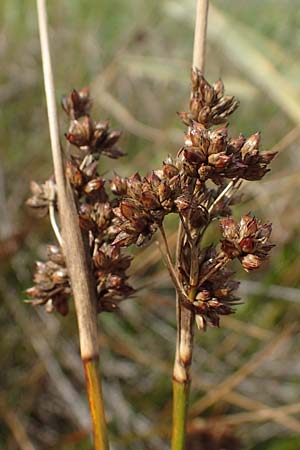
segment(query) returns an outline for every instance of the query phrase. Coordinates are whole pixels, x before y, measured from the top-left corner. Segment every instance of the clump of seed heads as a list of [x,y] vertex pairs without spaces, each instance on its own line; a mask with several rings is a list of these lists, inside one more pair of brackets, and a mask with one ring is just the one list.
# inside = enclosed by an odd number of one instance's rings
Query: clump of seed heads
[[[193,70],[191,99],[188,112],[179,113],[180,120],[187,126],[184,143],[175,158],[168,156],[159,168],[143,176],[137,173],[126,178],[116,175],[108,181],[99,172],[99,159],[103,156],[118,158],[124,155],[118,144],[121,133],[110,129],[108,121],[95,122],[90,115],[92,103],[87,88],[80,91],[74,90],[62,100],[62,106],[71,121],[65,136],[67,141],[66,177],[73,190],[76,201],[80,228],[88,237],[90,255],[97,294],[97,312],[117,310],[122,300],[132,296],[136,292],[129,282],[127,272],[133,259],[124,253],[121,247],[140,246],[150,241],[155,232],[161,233],[165,251],[164,258],[182,305],[194,312],[198,327],[204,331],[208,325],[219,326],[220,316],[231,314],[239,302],[236,292],[239,283],[233,279],[234,272],[227,265],[236,258],[247,272],[260,267],[273,246],[270,242],[271,224],[264,224],[249,214],[236,221],[232,216],[232,206],[241,200],[237,192],[244,180],[252,181],[261,179],[269,170],[269,164],[275,156],[275,152],[260,152],[260,134],[256,133],[248,137],[240,135],[235,139],[229,136],[227,119],[239,107],[235,98],[224,94],[224,87],[221,79],[211,86],[198,70]],[[26,291],[33,305],[45,304],[48,311],[56,310],[62,314],[68,313],[68,303],[72,291],[61,247],[51,245],[48,249],[48,262],[38,262],[34,279],[35,286]],[[56,197],[55,181],[51,178],[44,184],[31,183],[32,196],[26,203],[42,215],[49,214],[53,219],[53,213],[59,209]],[[182,224],[184,232],[178,257],[178,266],[175,270],[164,227],[164,218],[170,214],[177,214]],[[219,220],[221,235],[218,245],[203,246],[203,237],[210,224]]]

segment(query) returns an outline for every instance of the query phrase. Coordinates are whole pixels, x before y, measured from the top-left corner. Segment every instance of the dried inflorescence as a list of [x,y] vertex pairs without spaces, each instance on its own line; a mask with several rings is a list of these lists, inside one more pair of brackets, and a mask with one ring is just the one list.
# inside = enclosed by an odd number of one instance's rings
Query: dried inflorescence
[[82,151],[89,153],[93,153],[97,155],[103,154],[112,158],[117,158],[124,155],[120,148],[116,145],[121,135],[120,131],[109,130],[109,121],[103,121],[95,123],[89,115],[86,115],[72,121],[69,131],[66,135],[67,140],[73,145],[77,147]]
[[27,205],[37,211],[38,215],[42,217],[48,214],[49,206],[51,203],[55,208],[57,207],[56,202],[56,184],[52,178],[48,180],[43,184],[40,184],[34,181],[31,181],[30,188],[32,195],[26,202]]
[[55,310],[65,316],[68,312],[68,300],[71,293],[71,288],[65,263],[65,259],[60,248],[53,245],[48,245],[48,262],[42,262],[38,261],[36,264],[36,271],[34,277],[34,286],[26,290],[27,295],[32,298],[30,301],[34,306],[39,305],[46,305],[46,309],[49,313]]
[[186,170],[190,177],[199,179],[202,183],[210,179],[216,184],[223,184],[226,179],[238,178],[248,180],[259,180],[269,171],[268,166],[277,153],[271,152],[259,153],[260,134],[256,133],[248,138],[248,139],[241,135],[236,139],[229,138],[227,127],[210,130],[203,128],[201,124],[193,122],[186,135],[185,145],[182,150]]
[[90,96],[89,91],[90,90],[86,87],[78,91],[74,89],[67,96],[63,96],[61,104],[63,109],[69,117],[70,119],[74,120],[78,118],[89,114],[92,106],[92,102]]
[[[231,138],[228,133],[227,118],[236,110],[238,103],[233,97],[225,96],[223,84],[219,81],[213,85],[209,84],[198,70],[193,70],[192,75],[192,93],[190,103],[190,111],[178,114],[182,121],[188,126],[183,147],[179,151],[177,157],[166,162],[162,168],[154,171],[144,177],[136,174],[128,178],[115,177],[111,185],[114,192],[122,198],[117,208],[114,209],[116,227],[120,230],[114,242],[118,246],[141,245],[148,241],[159,228],[164,236],[163,223],[165,216],[171,213],[176,213],[180,216],[185,232],[179,257],[179,270],[175,284],[183,305],[194,312],[199,328],[206,329],[207,323],[218,327],[220,316],[233,313],[238,300],[235,292],[239,283],[232,279],[233,273],[226,265],[234,258],[239,259],[246,271],[258,268],[267,256],[272,246],[269,242],[271,225],[262,225],[253,218],[244,216],[238,225],[231,216],[231,205],[241,200],[235,193],[243,180],[260,180],[269,170],[268,166],[276,154],[272,152],[259,152],[260,134],[256,133],[247,138],[241,135],[236,138]],[[222,217],[221,226],[224,236],[219,245],[201,249],[201,242],[204,234],[211,221]],[[174,268],[169,267],[174,282]]]
[[228,116],[234,112],[238,108],[238,103],[234,97],[224,95],[224,86],[222,81],[218,80],[215,84],[211,85],[206,81],[199,70],[193,70],[191,78],[192,80],[192,89],[190,103],[190,111],[179,113],[180,118],[187,126],[191,126],[195,122],[202,124],[206,128],[226,122]]
[[128,282],[127,270],[130,266],[132,258],[130,256],[122,254],[120,248],[107,244],[103,244],[98,250],[93,258],[98,296],[101,300],[98,304],[99,312],[103,311],[113,311],[118,308],[119,302],[133,295],[135,291]]
[[159,227],[161,227],[165,216],[172,212],[176,212],[176,199],[180,192],[180,182],[179,171],[170,158],[164,164],[162,170],[157,171],[153,171],[143,178],[137,173],[131,177],[126,179],[122,179],[117,176],[112,181],[112,186],[116,193],[123,196],[118,207],[113,210],[117,218],[116,222],[119,232],[114,241],[114,245],[123,246],[127,246],[133,244],[141,245],[148,241]]
[[[106,180],[98,174],[98,161],[101,154],[114,158],[124,155],[117,145],[121,134],[117,131],[111,131],[107,121],[95,123],[89,115],[92,104],[87,88],[78,92],[74,90],[62,100],[62,105],[70,120],[69,130],[66,134],[66,138],[71,145],[68,149],[69,158],[66,164],[66,177],[73,189],[78,209],[79,223],[82,230],[88,237],[92,267],[97,293],[97,311],[115,311],[121,301],[133,295],[135,290],[129,285],[127,271],[131,262],[131,257],[122,254],[121,250],[112,244],[119,230],[116,229],[114,209],[118,207],[119,197],[112,198],[107,189]],[[48,311],[53,309],[63,314],[68,312],[68,300],[72,293],[69,279],[63,256],[60,249],[61,264],[63,264],[64,284],[56,279],[59,272],[55,265],[58,261],[54,262],[48,254],[49,260],[45,263],[37,263],[37,270],[34,278],[35,286],[27,291],[33,305],[46,304]],[[51,181],[51,191],[49,187],[49,182],[40,186],[33,182],[32,187],[33,196],[27,203],[30,207],[42,209],[44,213],[48,211],[51,202],[55,202],[55,183]]]
[[[219,251],[213,246],[201,249],[199,256],[198,263],[198,271],[197,278],[192,288],[194,293],[192,298],[185,299],[184,305],[196,314],[196,322],[199,328],[206,330],[208,324],[215,326],[219,326],[220,316],[230,314],[234,312],[234,307],[239,303],[239,299],[236,294],[239,284],[240,283],[232,279],[234,272],[224,265],[228,262],[227,255],[220,249]],[[191,256],[187,244],[183,252],[181,271],[181,277],[184,288],[188,292],[191,286],[189,273],[190,267],[189,257]]]
[[[198,327],[205,330],[208,322],[214,326],[219,326],[219,319],[221,315],[232,313],[238,301],[235,292],[239,284],[232,279],[233,272],[227,269],[227,263],[236,258],[240,260],[242,265],[246,271],[257,269],[266,258],[273,245],[269,243],[271,224],[263,225],[254,218],[245,215],[238,224],[231,216],[231,205],[239,201],[235,191],[241,184],[241,180],[260,180],[269,170],[268,166],[275,156],[274,152],[259,152],[260,134],[256,133],[248,138],[241,135],[236,138],[229,137],[227,122],[228,116],[239,106],[233,97],[225,96],[223,84],[219,81],[211,86],[197,69],[192,71],[192,92],[189,113],[180,113],[180,118],[188,127],[184,145],[178,155],[182,163],[180,175],[192,189],[181,204],[181,212],[183,216],[186,234],[183,244],[179,263],[180,279],[195,314]],[[221,216],[226,216],[220,221],[224,239],[222,239],[219,246],[213,246],[206,250],[201,249],[201,241],[204,233],[210,222]],[[194,218],[194,211],[202,209],[202,215],[197,228]],[[215,184],[216,189],[207,184],[211,181]],[[222,128],[213,128],[213,126],[222,124]],[[182,205],[185,209],[183,215]]]
[[[119,148],[118,143],[121,133],[110,129],[107,121],[94,122],[90,115],[91,102],[87,89],[78,92],[74,90],[62,100],[63,108],[70,119],[69,131],[65,134],[68,144],[68,160],[66,164],[66,176],[73,190],[77,202],[79,222],[82,232],[88,234],[93,273],[97,290],[98,311],[112,311],[118,308],[119,302],[133,294],[134,290],[129,283],[127,274],[132,258],[121,253],[121,247],[146,244],[156,231],[160,231],[165,245],[168,268],[183,306],[194,312],[198,328],[205,330],[208,324],[219,327],[220,316],[231,314],[239,301],[236,292],[239,283],[233,279],[233,272],[228,267],[228,263],[234,259],[238,259],[246,271],[257,269],[267,257],[272,247],[270,243],[271,225],[261,223],[251,215],[244,216],[237,222],[232,217],[231,206],[241,200],[237,192],[243,180],[260,180],[269,170],[269,164],[275,156],[274,152],[260,152],[260,134],[256,133],[247,138],[240,134],[236,139],[229,136],[227,119],[236,109],[238,104],[234,97],[224,95],[224,86],[220,80],[213,85],[209,84],[198,70],[192,70],[192,90],[189,112],[179,113],[179,117],[187,127],[184,144],[175,158],[168,157],[159,168],[143,176],[137,173],[125,179],[116,174],[108,183],[98,172],[98,161],[101,154],[116,159],[124,154]],[[34,288],[28,291],[35,304],[45,303],[63,313],[67,311],[67,299],[71,291],[64,263],[62,259],[65,280],[63,284],[56,279],[59,269],[52,264],[59,264],[51,259],[47,262],[38,264]],[[184,232],[180,247],[177,272],[173,264],[164,228],[164,218],[171,213],[177,214],[181,220]],[[32,184],[33,195],[28,204],[45,212],[50,204],[49,184],[40,186]],[[219,244],[203,248],[202,243],[203,236],[210,223],[219,219],[222,235]],[[55,206],[55,185],[52,180],[51,204]]]
[[238,224],[233,217],[223,218],[220,222],[224,239],[221,241],[221,245],[224,252],[230,259],[238,258],[246,271],[250,271],[259,268],[268,255],[273,246],[269,241],[272,229],[271,224],[262,224],[254,217],[247,215],[242,217]]

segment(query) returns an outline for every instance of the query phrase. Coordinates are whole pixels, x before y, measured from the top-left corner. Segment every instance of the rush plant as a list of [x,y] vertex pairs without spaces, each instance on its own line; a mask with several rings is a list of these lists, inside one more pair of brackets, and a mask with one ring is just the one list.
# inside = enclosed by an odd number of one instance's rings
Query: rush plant
[[[231,137],[228,128],[228,118],[239,106],[234,97],[225,95],[222,81],[211,84],[203,77],[203,62],[207,9],[207,2],[199,1],[196,24],[194,63],[191,73],[191,94],[188,111],[179,114],[179,118],[186,127],[185,139],[175,157],[167,156],[160,167],[145,174],[135,173],[125,179],[119,176],[105,177],[101,174],[101,161],[102,157],[119,158],[125,156],[119,146],[120,132],[110,129],[108,121],[95,121],[91,115],[92,102],[88,89],[74,90],[62,99],[62,106],[69,119],[69,126],[65,133],[65,158],[63,158],[59,140],[44,0],[38,0],[39,21],[49,119],[54,163],[54,175],[42,185],[32,181],[31,187],[32,195],[26,203],[42,215],[49,215],[58,243],[48,247],[48,262],[37,262],[33,287],[26,291],[33,305],[44,305],[49,312],[55,311],[63,315],[68,314],[69,302],[74,298],[78,321],[82,355],[93,422],[95,449],[108,449],[108,443],[98,367],[97,314],[116,311],[121,302],[135,293],[127,274],[132,258],[122,248],[149,244],[156,233],[160,233],[164,248],[163,256],[177,295],[177,316],[178,332],[173,379],[174,394],[172,450],[183,450],[185,444],[187,409],[191,376],[189,371],[192,360],[194,322],[202,333],[210,326],[219,327],[221,317],[233,313],[239,301],[236,291],[239,284],[229,264],[236,259],[247,272],[258,269],[268,256],[272,246],[270,242],[271,225],[262,223],[249,213],[237,219],[233,217],[232,207],[241,200],[238,192],[244,180],[251,181],[259,180],[269,171],[268,167],[276,153],[259,151],[260,135]],[[180,223],[176,261],[172,257],[164,225],[165,217],[170,214],[176,214]],[[210,226],[219,221],[219,244],[204,245],[203,241]],[[56,214],[60,218],[57,226]]]

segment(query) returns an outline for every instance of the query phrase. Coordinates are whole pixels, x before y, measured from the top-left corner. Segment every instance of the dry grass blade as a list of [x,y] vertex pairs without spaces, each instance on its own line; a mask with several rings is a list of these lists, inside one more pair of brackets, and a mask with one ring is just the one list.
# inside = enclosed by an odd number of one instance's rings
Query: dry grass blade
[[[289,416],[289,414],[296,413],[297,406],[290,405],[286,405],[279,408],[273,408],[260,401],[249,398],[249,397],[234,391],[231,391],[224,395],[223,400],[228,403],[243,409],[247,411],[266,411],[262,414],[268,414],[268,418],[266,420],[274,421],[290,431],[294,432],[299,429],[299,425],[297,420]],[[195,379],[195,385],[205,391],[209,392],[214,389],[214,385],[210,383]],[[198,417],[190,422],[194,425],[194,420],[200,424],[204,421]],[[226,420],[227,415],[218,417],[221,420]],[[289,410],[289,406],[293,406],[293,409]]]
[[191,415],[198,415],[213,404],[220,400],[239,384],[248,376],[258,368],[265,360],[269,356],[277,349],[279,345],[289,337],[293,329],[293,326],[288,326],[277,336],[234,373],[212,390],[208,392],[205,396],[195,403],[191,409]]
[[170,133],[161,131],[160,129],[154,128],[139,121],[112,95],[108,92],[99,87],[94,86],[93,89],[95,100],[99,102],[103,108],[109,112],[112,116],[116,118],[118,122],[133,134],[147,140],[156,142],[160,144],[166,142],[171,142],[177,145],[181,142],[182,138],[180,131],[174,130]]
[[[173,81],[183,86],[186,86],[186,75],[190,67],[188,62],[175,59],[169,59],[167,66],[164,58],[126,54],[121,62],[122,66],[132,79],[151,79],[163,83]],[[227,91],[230,92],[239,99],[254,99],[258,94],[258,90],[251,82],[236,76],[224,76],[223,80]]]
[[228,18],[225,14],[212,5],[209,31],[209,37],[224,49],[229,59],[250,77],[257,86],[261,87],[284,112],[289,117],[297,124],[300,122],[300,106],[293,87],[285,77],[279,73],[270,60],[267,59],[244,35],[243,30],[244,26]]
[[294,432],[298,433],[300,428],[300,421],[292,417],[288,417],[287,414],[300,413],[300,403],[296,403],[294,404],[288,405],[276,408],[266,408],[258,409],[252,413],[248,412],[247,414],[246,412],[235,414],[229,415],[224,417],[224,421],[233,425],[241,424],[247,422],[254,422],[267,421],[271,419],[276,421],[284,425],[289,429]]
[[[247,423],[263,422],[273,420],[282,425],[286,428],[295,433],[299,432],[300,425],[300,421],[292,417],[288,416],[288,414],[299,413],[300,409],[300,403],[290,405],[276,408],[256,408],[254,412],[245,412],[233,414],[225,415],[219,417],[214,419],[215,424],[217,421],[221,424],[227,424],[232,426],[236,426],[241,425]],[[202,428],[204,420],[200,419],[194,419],[188,424],[193,429]]]
[[24,425],[18,416],[18,414],[10,408],[2,395],[0,399],[0,415],[10,430],[20,450],[36,450],[36,448],[31,441],[27,433]]
[[1,293],[7,307],[15,317],[22,328],[25,336],[32,346],[43,365],[54,387],[66,405],[66,409],[70,418],[75,424],[81,428],[86,429],[90,429],[90,422],[88,409],[75,389],[62,370],[47,341],[40,330],[37,322],[35,323],[35,327],[33,327],[26,311],[24,311],[18,301],[18,296],[16,292],[9,293],[9,287],[3,278],[1,280],[1,286],[5,286],[5,293],[1,289]]
[[272,147],[271,151],[278,152],[280,152],[286,149],[296,141],[300,139],[300,126],[295,126],[297,127],[292,128],[286,135],[282,137],[283,138]]
[[223,326],[232,330],[238,333],[245,334],[251,337],[262,340],[267,340],[273,337],[273,333],[270,331],[251,323],[247,323],[245,322],[229,316],[223,318],[222,326]]
[[300,288],[294,288],[286,286],[275,285],[271,285],[265,286],[262,283],[254,281],[247,281],[243,280],[240,287],[240,292],[244,295],[263,295],[271,298],[283,300],[296,303],[300,303]]

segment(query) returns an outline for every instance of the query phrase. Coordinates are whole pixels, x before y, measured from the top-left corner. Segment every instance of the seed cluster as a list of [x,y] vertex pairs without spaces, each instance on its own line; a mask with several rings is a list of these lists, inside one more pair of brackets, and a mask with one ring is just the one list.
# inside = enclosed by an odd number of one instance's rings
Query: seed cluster
[[[126,178],[116,175],[108,182],[97,172],[100,155],[116,158],[124,155],[118,144],[121,133],[110,129],[107,121],[94,122],[90,115],[91,100],[87,89],[72,92],[62,100],[62,105],[70,120],[69,131],[65,134],[68,144],[68,160],[66,164],[66,176],[75,194],[80,227],[89,237],[90,253],[97,291],[98,311],[112,311],[118,308],[119,302],[133,294],[134,290],[128,282],[127,271],[131,262],[131,257],[122,253],[122,247],[133,245],[140,246],[150,241],[155,232],[160,231],[166,248],[168,267],[182,304],[194,313],[198,327],[205,330],[208,324],[219,327],[220,316],[233,313],[239,301],[235,293],[239,283],[233,279],[233,272],[228,267],[228,263],[234,259],[238,259],[246,271],[257,269],[267,257],[272,247],[270,243],[271,225],[262,223],[250,215],[243,216],[238,222],[231,215],[231,206],[240,200],[237,191],[243,180],[253,181],[261,179],[269,170],[269,164],[275,156],[274,152],[260,152],[260,134],[256,133],[247,138],[240,134],[236,139],[229,136],[227,119],[239,107],[234,97],[224,95],[224,84],[220,80],[211,86],[198,70],[192,70],[192,89],[189,112],[179,113],[180,120],[187,126],[184,143],[175,158],[169,156],[160,167],[144,176],[136,173]],[[67,299],[72,293],[61,249],[51,246],[48,263],[38,263],[35,278],[35,286],[27,291],[34,304],[46,303],[48,309],[55,309],[64,315],[68,309]],[[171,213],[179,215],[184,232],[181,238],[178,265],[175,270],[164,229],[164,218]],[[55,207],[55,184],[52,180],[41,186],[33,183],[31,187],[33,195],[27,204],[45,214],[50,204]],[[209,224],[219,219],[222,236],[218,244],[203,248],[202,241]]]
[[259,268],[268,255],[273,245],[269,243],[269,239],[271,232],[271,224],[261,224],[255,217],[247,216],[243,216],[238,224],[232,217],[221,219],[220,222],[224,238],[221,242],[222,251],[231,259],[238,258],[246,271],[250,271]]
[[[235,292],[239,284],[231,279],[233,274],[226,266],[234,258],[239,259],[246,271],[258,268],[267,256],[272,246],[269,242],[271,224],[264,225],[251,216],[244,216],[238,225],[231,216],[231,206],[239,200],[236,191],[242,180],[260,180],[269,170],[269,164],[275,156],[274,152],[259,152],[260,134],[256,133],[247,138],[241,135],[236,138],[231,138],[228,133],[227,118],[236,110],[238,103],[233,97],[224,95],[223,83],[219,81],[211,86],[199,71],[192,70],[192,91],[189,112],[179,113],[179,117],[188,128],[185,137],[185,141],[176,158],[167,160],[162,167],[143,177],[137,174],[125,179],[116,176],[112,183],[113,191],[123,199],[113,213],[117,216],[116,223],[120,231],[113,243],[119,246],[140,245],[148,241],[157,229],[162,230],[165,216],[171,213],[177,213],[182,221],[185,233],[181,246],[177,287],[179,286],[183,304],[194,312],[199,328],[206,329],[207,323],[218,327],[220,316],[232,313],[238,301]],[[221,217],[221,228],[224,236],[219,245],[203,249],[201,245],[204,232],[212,221]]]
[[26,293],[31,299],[31,303],[35,305],[45,304],[47,312],[58,311],[61,315],[66,315],[69,309],[68,304],[68,300],[71,293],[71,288],[65,263],[65,259],[60,248],[54,245],[48,245],[48,262],[36,262],[36,271],[34,277],[34,281],[35,285],[31,288],[27,289]]
[[180,181],[179,170],[173,163],[170,157],[165,162],[162,169],[158,171],[153,171],[143,178],[137,173],[126,179],[122,179],[118,176],[113,179],[111,186],[115,193],[122,196],[119,206],[113,210],[117,218],[116,223],[119,229],[119,232],[115,239],[114,244],[118,246],[126,246],[133,244],[141,245],[148,241],[154,233],[162,224],[165,216],[172,212],[176,212],[176,205],[175,201],[179,194],[180,190]]
[[57,209],[56,200],[56,187],[55,183],[53,179],[48,179],[44,184],[40,184],[34,181],[31,181],[30,188],[32,195],[31,197],[27,199],[26,204],[37,212],[40,217],[43,217],[47,215],[49,210],[49,205],[52,204],[55,209]]
[[[62,105],[70,120],[69,131],[65,134],[67,141],[73,146],[69,147],[69,159],[66,164],[66,176],[75,194],[78,209],[79,223],[82,231],[88,235],[90,253],[97,292],[97,312],[117,310],[120,302],[135,292],[128,282],[128,276],[126,272],[131,262],[131,257],[122,254],[120,248],[111,245],[115,238],[117,233],[114,210],[119,204],[118,197],[112,198],[107,189],[107,181],[98,174],[98,161],[101,154],[115,159],[124,154],[117,145],[121,132],[110,130],[108,121],[95,123],[90,116],[90,110],[92,103],[87,89],[78,92],[74,90],[62,100]],[[26,291],[34,305],[46,304],[48,311],[54,309],[63,314],[68,312],[68,299],[72,293],[64,258],[61,249],[59,251],[60,259],[55,261],[48,252],[49,261],[45,263],[37,263],[37,271],[34,277],[35,286]],[[50,195],[47,188],[49,181],[44,185],[32,184],[33,197],[27,202],[29,206],[47,211],[50,203]],[[64,284],[56,275],[64,273]],[[62,267],[56,267],[59,263]],[[53,188],[51,194],[53,198]]]

